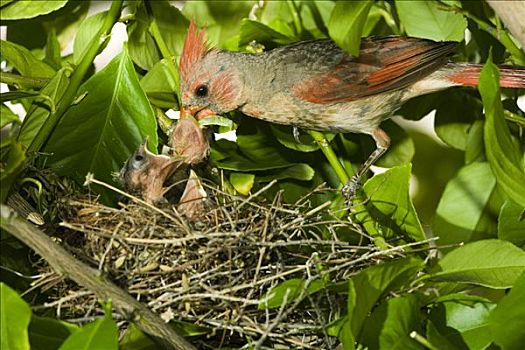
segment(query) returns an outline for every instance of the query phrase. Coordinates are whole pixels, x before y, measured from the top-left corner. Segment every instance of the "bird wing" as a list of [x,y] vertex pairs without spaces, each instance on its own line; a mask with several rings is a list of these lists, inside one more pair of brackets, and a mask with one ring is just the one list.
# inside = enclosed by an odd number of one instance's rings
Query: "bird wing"
[[360,56],[356,57],[346,54],[327,71],[314,75],[308,79],[296,82],[291,86],[291,90],[297,97],[310,102],[320,104],[347,102],[364,97],[407,87],[440,68],[448,62],[447,56],[455,49],[456,44],[449,42],[435,42],[422,39],[390,36],[392,37],[375,37],[364,39],[361,44]]

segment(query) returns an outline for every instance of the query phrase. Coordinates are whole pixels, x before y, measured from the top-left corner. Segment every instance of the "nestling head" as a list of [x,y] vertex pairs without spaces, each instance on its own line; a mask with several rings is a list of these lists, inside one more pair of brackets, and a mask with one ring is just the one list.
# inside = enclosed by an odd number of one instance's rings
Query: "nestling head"
[[211,49],[207,46],[204,29],[199,32],[193,20],[191,21],[184,45],[180,61],[181,94],[182,106],[181,114],[191,114],[200,119],[213,115],[229,112],[239,107],[242,86],[240,78],[232,60],[232,54],[215,49]]

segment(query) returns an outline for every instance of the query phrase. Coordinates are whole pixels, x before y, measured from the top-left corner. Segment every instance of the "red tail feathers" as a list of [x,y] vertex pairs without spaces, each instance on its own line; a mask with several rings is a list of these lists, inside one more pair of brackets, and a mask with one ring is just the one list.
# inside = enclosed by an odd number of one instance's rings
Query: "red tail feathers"
[[[479,83],[479,76],[483,65],[471,64],[451,64],[453,67],[453,72],[445,78],[459,85],[477,86]],[[525,67],[519,66],[499,66],[500,78],[500,86],[507,88],[525,88]]]

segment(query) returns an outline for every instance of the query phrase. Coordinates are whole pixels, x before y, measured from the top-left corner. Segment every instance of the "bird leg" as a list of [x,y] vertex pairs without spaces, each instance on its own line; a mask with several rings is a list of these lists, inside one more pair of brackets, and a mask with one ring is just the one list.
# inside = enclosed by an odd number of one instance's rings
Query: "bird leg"
[[372,136],[376,143],[376,148],[361,167],[351,178],[343,187],[342,192],[344,197],[345,197],[349,203],[355,195],[360,186],[359,182],[361,177],[366,173],[369,169],[386,151],[390,145],[390,137],[386,133],[386,132],[379,128],[377,128],[372,132]]

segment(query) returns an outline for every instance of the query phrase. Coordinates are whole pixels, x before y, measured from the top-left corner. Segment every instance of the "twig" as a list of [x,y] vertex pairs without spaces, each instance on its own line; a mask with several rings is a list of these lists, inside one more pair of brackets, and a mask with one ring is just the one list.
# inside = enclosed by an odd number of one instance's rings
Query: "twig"
[[5,205],[0,204],[0,227],[19,239],[44,258],[57,273],[70,278],[79,284],[94,292],[99,297],[103,299],[111,299],[118,310],[124,315],[129,318],[143,331],[153,336],[167,349],[179,349],[184,350],[195,349],[191,344],[178,334],[159,317],[124,291],[106,279],[100,276],[98,271],[77,260],[62,247],[56,244],[44,233],[20,218],[13,210]]
[[258,196],[269,189],[278,182],[276,181],[278,180],[272,180],[272,181],[259,190],[253,194],[252,194],[246,199],[241,202],[235,209],[237,211],[238,211],[247,203],[251,201]]
[[131,199],[136,202],[141,204],[149,208],[176,223],[179,223],[181,227],[185,229],[186,233],[190,234],[189,228],[184,220],[180,216],[176,210],[174,210],[175,214],[179,217],[177,219],[164,211],[145,201],[129,194],[128,193],[106,183],[102,181],[95,179],[92,174],[88,174],[86,177],[85,185],[89,185],[91,183],[97,184],[101,186],[105,187],[119,194]]

